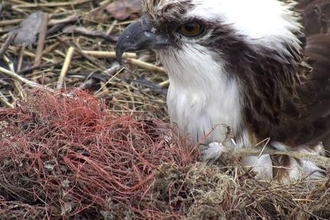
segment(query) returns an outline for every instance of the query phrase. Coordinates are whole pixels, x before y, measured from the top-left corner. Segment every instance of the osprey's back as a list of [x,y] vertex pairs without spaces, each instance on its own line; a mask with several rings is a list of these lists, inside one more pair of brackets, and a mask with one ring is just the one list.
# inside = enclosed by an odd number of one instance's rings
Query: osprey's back
[[[163,65],[169,76],[170,84],[167,101],[171,121],[175,123],[196,142],[201,142],[209,146],[203,151],[206,159],[218,157],[226,148],[251,147],[270,137],[269,145],[277,149],[283,150],[287,149],[304,150],[318,146],[320,141],[327,141],[330,124],[329,114],[330,106],[330,64],[330,35],[326,29],[327,25],[318,28],[314,25],[305,30],[301,23],[308,27],[310,21],[319,24],[323,9],[330,14],[330,1],[314,1],[297,5],[276,0],[145,0],[143,4],[144,16],[137,22],[128,27],[118,42],[117,51],[118,57],[126,50],[151,48],[156,50]],[[250,157],[244,159],[245,165],[253,165],[261,178],[283,177],[298,178],[303,174],[318,177],[321,170],[309,162],[283,157],[272,157],[265,155],[260,158]],[[294,9],[299,7],[307,10],[303,21]],[[290,167],[290,170],[279,170],[273,173],[272,164]],[[316,10],[309,11],[316,4],[320,5],[318,15]],[[303,42],[307,43],[305,51]],[[304,35],[304,30],[307,35],[307,41]]]

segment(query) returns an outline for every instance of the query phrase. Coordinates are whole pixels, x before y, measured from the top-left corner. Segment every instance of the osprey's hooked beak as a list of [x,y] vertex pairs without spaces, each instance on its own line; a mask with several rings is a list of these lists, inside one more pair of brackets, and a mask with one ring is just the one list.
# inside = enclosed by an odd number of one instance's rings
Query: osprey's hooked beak
[[123,53],[130,51],[134,51],[142,49],[157,49],[161,48],[170,44],[168,38],[161,34],[155,33],[155,30],[151,24],[149,18],[143,17],[138,20],[126,27],[126,28],[118,39],[116,47],[116,54],[117,60],[121,63]]

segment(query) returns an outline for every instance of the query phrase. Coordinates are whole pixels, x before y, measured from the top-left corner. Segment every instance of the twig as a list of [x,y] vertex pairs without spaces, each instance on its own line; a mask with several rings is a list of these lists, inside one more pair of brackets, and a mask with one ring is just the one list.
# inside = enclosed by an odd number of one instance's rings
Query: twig
[[7,98],[1,93],[0,94],[0,102],[5,106],[11,108],[15,108],[13,107],[15,106],[10,103],[9,102]]
[[105,84],[101,86],[102,87],[93,94],[97,97],[99,97],[101,92],[105,87],[106,89],[106,85],[110,82],[121,72],[122,72],[123,68],[121,69],[110,78]]
[[27,67],[18,71],[17,70],[17,74],[22,75],[28,72],[30,72],[34,70],[34,69],[38,69],[46,67],[51,67],[59,65],[63,63],[64,62],[58,61],[60,62],[49,63],[45,63],[39,66],[33,66]]
[[[91,51],[83,50],[82,53],[84,53],[86,55],[95,56],[93,57],[102,58],[111,58],[115,59],[116,57],[116,53],[114,52],[98,51]],[[137,58],[137,57],[136,53],[124,53],[123,56],[123,58]]]
[[109,35],[110,35],[113,30],[115,26],[115,24],[116,26],[118,22],[116,19],[111,25],[107,31],[106,34]]
[[[38,46],[37,44],[36,56],[34,61],[34,65],[32,66],[40,66],[45,42],[47,31],[48,18],[48,14],[46,13],[42,13],[41,18],[42,19],[41,22],[39,33]],[[36,74],[37,69],[34,69],[33,74]]]
[[49,25],[53,26],[55,25],[64,24],[68,23],[75,22],[79,19],[78,18],[76,14],[72,15],[71,15],[62,19],[52,19],[49,21]]
[[165,72],[164,68],[160,67],[157,66],[143,61],[137,59],[127,58],[124,57],[127,62],[128,63],[132,64],[144,69],[154,72],[165,73]]
[[64,79],[66,75],[69,68],[69,66],[71,62],[71,60],[73,56],[75,49],[74,47],[70,47],[68,50],[63,66],[57,83],[57,89],[61,89],[63,85]]
[[52,92],[54,92],[54,90],[47,87],[39,84],[35,82],[34,82],[22,77],[15,73],[4,68],[0,66],[0,72],[1,72],[5,74],[22,83],[24,83],[31,87],[36,88],[38,88],[46,90]]
[[97,38],[101,38],[110,42],[117,42],[118,38],[119,37],[116,37],[112,36],[100,31],[95,31],[89,30],[85,28],[81,27],[78,27],[73,25],[71,26],[66,27],[61,31],[64,33],[77,34],[89,37]]
[[58,7],[71,6],[86,3],[92,1],[90,0],[77,0],[75,1],[62,2],[58,2],[40,3],[33,4],[27,3],[28,4],[16,5],[12,7],[14,8],[32,8],[49,7]]
[[17,34],[18,33],[10,32],[6,40],[3,44],[0,49],[0,57],[1,57],[9,46],[14,40]]
[[99,66],[98,60],[94,57],[88,55],[82,52],[82,50],[78,47],[70,45],[70,44],[58,37],[55,38],[63,44],[67,46],[68,48],[73,47],[75,48],[75,52],[77,53],[92,63],[96,66]]
[[15,25],[21,22],[23,19],[11,19],[13,20],[8,20],[0,21],[0,27],[4,26]]

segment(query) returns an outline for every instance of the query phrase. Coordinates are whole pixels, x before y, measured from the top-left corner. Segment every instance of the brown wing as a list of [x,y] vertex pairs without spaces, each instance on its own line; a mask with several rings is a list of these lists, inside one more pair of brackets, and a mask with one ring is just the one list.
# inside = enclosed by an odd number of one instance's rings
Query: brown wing
[[303,12],[303,23],[306,42],[305,50],[305,54],[307,57],[307,61],[313,68],[311,75],[311,85],[310,87],[313,93],[314,97],[313,101],[309,107],[309,116],[312,126],[308,128],[311,135],[310,136],[302,137],[302,142],[305,142],[315,144],[321,140],[324,144],[325,148],[330,152],[330,0],[301,0],[296,7]]

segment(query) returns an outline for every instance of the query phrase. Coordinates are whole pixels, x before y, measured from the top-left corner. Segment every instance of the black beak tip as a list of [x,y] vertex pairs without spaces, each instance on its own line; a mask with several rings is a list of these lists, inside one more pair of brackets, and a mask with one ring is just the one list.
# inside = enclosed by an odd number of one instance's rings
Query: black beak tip
[[120,65],[121,63],[122,65],[122,57],[124,52],[120,49],[118,45],[117,44],[116,48],[115,52],[116,50],[116,58]]
[[149,27],[144,27],[144,21],[143,19],[139,19],[128,26],[126,28],[122,33],[119,38],[117,42],[116,49],[116,58],[119,63],[121,63],[123,54],[128,51],[135,51],[142,48],[144,44],[145,39],[144,30]]
[[116,57],[117,61],[121,64],[122,62],[122,58],[123,54],[127,51],[128,47],[127,49],[127,43],[124,38],[123,33],[119,38],[117,42],[115,51],[116,53]]

